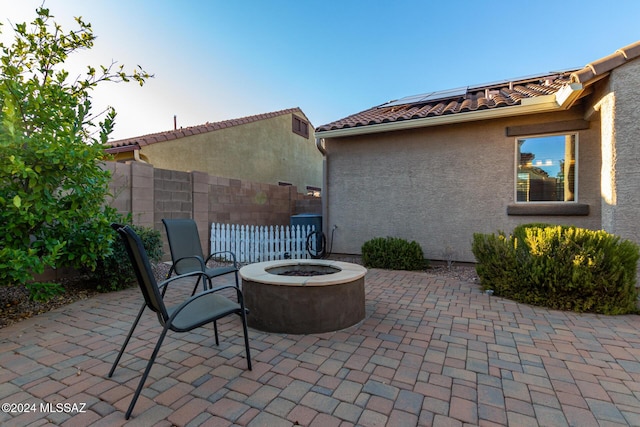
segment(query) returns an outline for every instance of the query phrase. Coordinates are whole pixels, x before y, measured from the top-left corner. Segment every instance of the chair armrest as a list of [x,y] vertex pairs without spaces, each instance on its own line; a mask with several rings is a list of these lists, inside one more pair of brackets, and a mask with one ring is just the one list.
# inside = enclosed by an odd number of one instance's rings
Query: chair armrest
[[215,255],[224,254],[230,254],[233,261],[234,268],[238,268],[236,257],[235,253],[231,251],[217,251],[219,252],[214,252],[209,255],[205,260],[205,264],[212,259]]
[[197,259],[201,266],[201,271],[204,271],[206,267],[206,262],[199,256],[193,255],[195,256],[189,256],[180,258],[174,262],[173,263],[172,265],[175,270],[179,262],[184,260],[191,259]]
[[198,276],[204,276],[206,281],[206,275],[204,272],[200,271],[194,271],[192,272],[187,273],[180,275],[174,276],[159,283],[158,284],[158,288],[161,289],[164,287],[168,287],[168,284],[176,280],[189,277]]

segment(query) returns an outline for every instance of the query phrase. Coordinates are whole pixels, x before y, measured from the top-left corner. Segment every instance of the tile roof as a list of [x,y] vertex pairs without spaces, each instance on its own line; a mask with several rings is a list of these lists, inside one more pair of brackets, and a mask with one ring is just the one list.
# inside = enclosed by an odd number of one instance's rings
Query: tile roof
[[299,107],[233,119],[211,123],[208,122],[202,125],[183,128],[135,137],[107,142],[111,147],[106,149],[107,152],[113,153],[132,150],[137,148],[155,143],[173,140],[188,136],[200,134],[255,122],[288,114],[296,113],[302,115],[306,120],[306,117]]
[[322,132],[411,120],[443,116],[474,111],[494,109],[522,104],[523,100],[556,93],[562,88],[572,83],[588,84],[605,76],[613,69],[640,56],[640,41],[617,50],[612,54],[588,64],[583,68],[557,72],[550,72],[545,74],[445,91],[409,97],[379,105],[330,123],[318,127],[315,132]]

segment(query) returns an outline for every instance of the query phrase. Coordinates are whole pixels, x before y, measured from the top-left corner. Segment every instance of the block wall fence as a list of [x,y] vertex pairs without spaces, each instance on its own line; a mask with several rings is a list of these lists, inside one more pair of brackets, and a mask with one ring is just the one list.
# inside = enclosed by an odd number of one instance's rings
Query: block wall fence
[[164,218],[187,218],[194,219],[198,226],[202,246],[205,251],[209,250],[210,223],[219,223],[257,225],[289,225],[291,215],[303,213],[321,214],[321,199],[298,192],[298,187],[259,183],[213,176],[202,172],[187,172],[159,169],[141,162],[106,162],[104,167],[113,173],[110,188],[113,199],[110,204],[122,214],[131,213],[134,224],[153,228],[160,231],[163,236],[165,259],[170,259],[170,254],[162,220]]

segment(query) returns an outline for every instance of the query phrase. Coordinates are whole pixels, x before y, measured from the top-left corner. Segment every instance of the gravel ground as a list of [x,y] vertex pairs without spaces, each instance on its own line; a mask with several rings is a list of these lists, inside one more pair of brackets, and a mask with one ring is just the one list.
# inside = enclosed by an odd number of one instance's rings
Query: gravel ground
[[431,274],[443,277],[446,277],[474,283],[480,283],[479,278],[476,272],[474,265],[468,264],[455,264],[450,267],[443,265],[435,265],[426,270],[427,274]]
[[[95,289],[91,289],[86,279],[80,278],[68,279],[61,283],[65,290],[63,294],[55,297],[47,302],[33,301],[29,299],[29,291],[23,286],[0,286],[0,328],[10,325],[19,321],[71,303],[75,301],[88,298],[98,293]],[[449,268],[443,264],[434,264],[425,271],[428,274],[476,283],[479,282],[474,265],[464,264],[454,264]],[[157,280],[164,279],[170,268],[167,264],[161,263],[153,267]],[[361,264],[359,257],[347,256],[334,259]]]
[[[99,293],[99,292],[92,288],[90,283],[84,276],[69,278],[64,280],[60,283],[66,291],[62,294],[57,296],[46,302],[38,301],[34,301],[29,298],[30,292],[25,286],[0,286],[0,328],[10,325],[24,319],[37,315],[82,299],[86,299]],[[170,268],[165,264],[161,264],[153,267],[157,278],[164,278]]]

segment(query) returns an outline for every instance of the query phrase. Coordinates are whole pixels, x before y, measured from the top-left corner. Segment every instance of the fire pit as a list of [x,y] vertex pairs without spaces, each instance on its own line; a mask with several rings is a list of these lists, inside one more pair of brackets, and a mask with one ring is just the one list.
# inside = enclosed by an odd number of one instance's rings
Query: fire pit
[[247,318],[249,326],[262,331],[297,334],[322,333],[346,328],[364,319],[365,315],[364,279],[367,269],[359,265],[345,262],[322,260],[286,260],[282,261],[269,261],[247,265],[240,270],[246,306],[250,309],[250,314]]

